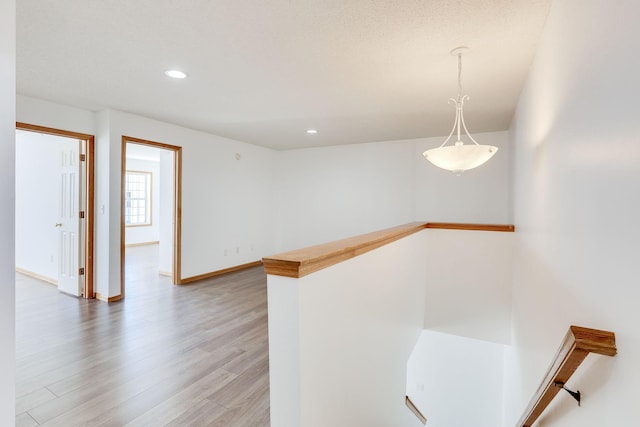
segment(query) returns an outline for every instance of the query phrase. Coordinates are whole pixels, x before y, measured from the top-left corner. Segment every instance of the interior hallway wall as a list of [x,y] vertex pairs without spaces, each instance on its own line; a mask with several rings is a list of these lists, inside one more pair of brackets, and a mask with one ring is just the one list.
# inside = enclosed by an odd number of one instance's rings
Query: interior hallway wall
[[512,301],[511,288],[514,233],[498,232],[430,229],[428,236],[428,245],[424,254],[424,263],[429,273],[426,285],[427,295],[425,303],[425,313],[424,328],[453,335],[502,344],[511,344],[511,317]]
[[59,104],[44,100],[17,94],[16,101],[16,113],[18,121],[29,124],[86,134],[95,135],[96,123],[95,113],[91,111]]
[[322,243],[402,224],[413,221],[413,144],[402,141],[338,146],[292,150],[278,152],[277,211],[278,222],[277,237],[278,251],[285,251]]
[[278,218],[277,251],[290,250],[365,233],[413,221],[489,223],[505,224],[510,222],[509,198],[510,192],[509,144],[507,132],[491,132],[473,135],[480,142],[498,146],[499,150],[487,164],[458,176],[434,166],[424,159],[422,151],[441,145],[445,138],[440,137],[292,150],[278,152],[277,199]]
[[194,276],[257,260],[274,252],[275,230],[274,185],[276,151],[271,150],[166,123],[112,110],[106,110],[95,113],[23,96],[18,96],[18,121],[96,135],[96,210],[95,227],[96,291],[104,296],[119,296],[120,258],[120,205],[121,137],[124,135],[183,147],[182,250],[182,278]]
[[15,251],[14,231],[15,209],[15,182],[14,177],[16,101],[16,51],[15,0],[0,1],[0,365],[2,369],[0,375],[0,425],[7,426],[14,425],[15,419]]
[[109,295],[118,295],[120,285],[114,280],[108,282],[106,277],[118,277],[120,270],[119,247],[119,238],[113,230],[119,230],[120,218],[120,176],[121,136],[124,135],[182,147],[182,278],[200,275],[230,267],[256,261],[273,252],[273,225],[275,218],[273,203],[274,183],[274,151],[269,149],[113,110],[104,113],[107,131],[99,137],[98,143],[108,145],[108,159],[100,159],[99,163],[109,171],[109,184],[108,193],[98,195],[98,203],[108,205],[109,219],[105,222],[110,238],[108,272],[98,272],[100,283],[98,292],[104,292],[107,283]]
[[425,150],[437,147],[443,143],[446,138],[440,137],[416,140],[413,158],[415,163],[415,218],[435,222],[451,222],[493,224],[513,224],[510,212],[510,191],[511,181],[510,162],[511,150],[507,131],[472,134],[479,144],[498,146],[498,152],[485,164],[475,169],[466,171],[459,176],[434,166],[425,159],[422,154]]
[[19,121],[40,124],[43,119],[46,126],[96,134],[96,290],[103,295],[114,296],[119,294],[118,280],[120,269],[120,198],[121,136],[125,135],[183,147],[183,250],[182,277],[189,277],[257,260],[276,252],[304,247],[415,221],[431,221],[505,223],[509,218],[509,149],[505,131],[473,135],[481,142],[497,145],[500,150],[486,165],[459,176],[434,167],[423,158],[422,151],[441,144],[444,138],[432,138],[282,151],[276,151],[113,110],[106,110],[92,115],[80,110],[26,97],[18,97]]
[[502,423],[503,365],[505,345],[427,330],[423,330],[407,365],[407,394],[416,406],[428,419],[428,425],[435,427],[500,427]]
[[640,30],[636,22],[640,13],[640,1],[563,0],[554,2],[511,128],[515,151],[514,218],[518,228],[514,270],[513,347],[507,358],[506,426],[514,425],[541,381],[570,324],[615,331],[619,353],[615,358],[591,355],[568,384],[570,388],[579,390],[585,395],[581,409],[568,395],[560,394],[540,419],[540,425],[552,427],[615,427],[633,424],[637,416],[637,388],[640,378],[637,362],[640,358],[640,311],[637,306],[640,298],[638,250],[640,207],[640,124],[635,94],[640,92]]

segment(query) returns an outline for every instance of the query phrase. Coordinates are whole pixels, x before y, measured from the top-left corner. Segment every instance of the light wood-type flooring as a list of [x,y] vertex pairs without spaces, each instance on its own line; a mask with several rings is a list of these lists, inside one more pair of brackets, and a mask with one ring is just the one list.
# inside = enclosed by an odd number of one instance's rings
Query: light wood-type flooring
[[123,301],[108,304],[103,301],[78,299],[58,292],[55,286],[21,275],[16,278],[16,426],[201,426],[256,427],[269,426],[268,336],[267,329],[266,277],[261,266],[184,286],[173,286],[168,278],[157,274],[157,245],[127,249],[126,296]]

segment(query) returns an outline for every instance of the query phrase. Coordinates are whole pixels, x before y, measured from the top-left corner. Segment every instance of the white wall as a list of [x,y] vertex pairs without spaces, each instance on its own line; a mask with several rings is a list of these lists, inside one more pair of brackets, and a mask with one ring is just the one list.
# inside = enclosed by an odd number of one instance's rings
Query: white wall
[[436,222],[450,222],[500,224],[511,224],[510,209],[510,146],[507,132],[473,133],[478,143],[497,146],[499,150],[487,163],[477,168],[465,172],[459,176],[434,166],[421,155],[425,150],[439,146],[444,142],[444,138],[430,138],[416,141],[413,158],[415,163],[415,219]]
[[[295,150],[279,152],[133,115],[111,110],[94,113],[20,95],[18,99],[18,121],[96,135],[96,216],[95,227],[96,291],[105,297],[119,295],[120,253],[120,200],[121,136],[125,135],[183,147],[183,238],[182,277],[189,277],[261,259],[265,255],[347,237],[417,220],[503,223],[508,221],[508,149],[503,132],[474,135],[479,141],[498,145],[500,150],[487,165],[459,177],[436,168],[422,158],[421,151],[441,143],[442,138],[434,138]],[[164,266],[171,257],[165,253]]]
[[426,268],[415,268],[423,264],[427,233],[423,231],[299,279],[268,275],[271,414],[272,425],[280,427],[342,427],[359,426],[382,427],[395,426],[399,427],[420,426],[420,422],[404,405],[406,386],[406,363],[419,336],[423,321],[426,273]]
[[514,233],[478,231],[429,229],[428,247],[425,252],[423,261],[426,265],[428,273],[425,319],[425,328],[465,337],[505,344],[509,344],[511,340],[511,288]]
[[295,150],[279,152],[112,110],[94,113],[22,96],[18,98],[18,121],[96,135],[96,291],[105,296],[119,295],[120,254],[120,200],[121,136],[125,135],[184,147],[183,154],[183,240],[182,277],[189,277],[257,260],[271,253],[298,248],[398,225],[415,220],[488,223],[506,223],[509,218],[509,151],[505,132],[475,134],[478,141],[498,145],[500,150],[488,164],[459,176],[434,167],[423,158],[422,151],[440,144],[443,138],[434,138]]
[[499,151],[487,164],[458,176],[434,166],[424,159],[422,151],[441,145],[445,138],[431,138],[293,150],[278,153],[278,206],[277,251],[285,251],[335,240],[413,221],[432,221],[506,224],[510,222],[509,209],[509,148],[507,132],[473,134],[479,142],[499,146]]
[[504,345],[425,330],[421,334],[417,344],[408,362],[407,379],[407,394],[427,419],[429,427],[500,427],[502,423],[503,369]]
[[60,143],[69,139],[56,136],[23,131],[16,134],[16,214],[15,231],[16,245],[15,262],[17,267],[45,277],[54,281],[58,281],[59,229],[54,226],[59,221],[60,167]]
[[[110,203],[111,207],[108,225],[112,241],[119,227],[120,173],[121,136],[124,135],[183,147],[182,204],[182,278],[206,273],[245,263],[256,261],[273,252],[275,212],[274,203],[274,151],[240,142],[117,111],[108,111],[108,126],[109,152],[108,167],[111,177],[108,197],[99,195],[98,203]],[[119,246],[112,243],[110,249],[109,276],[119,278]],[[117,295],[120,289],[116,280],[109,283],[109,295]]]
[[104,296],[120,295],[120,196],[121,136],[125,135],[183,147],[182,250],[182,278],[194,276],[257,260],[275,251],[275,210],[274,205],[275,183],[275,151],[121,112],[109,110],[94,113],[22,96],[18,98],[18,121],[79,132],[84,132],[96,135],[96,291]]
[[[94,250],[95,267],[94,278],[94,288],[97,293],[104,297],[119,295],[119,275],[120,245],[119,216],[117,223],[112,226],[111,215],[112,204],[109,197],[110,191],[119,191],[119,181],[115,183],[110,182],[111,171],[110,163],[117,161],[112,159],[110,139],[111,135],[109,126],[110,120],[110,111],[106,110],[96,113],[95,122],[95,215],[94,230],[95,235]],[[119,202],[112,207],[118,210]],[[112,286],[109,285],[112,271],[115,276],[111,276]],[[114,293],[110,294],[110,288]]]
[[285,251],[326,242],[406,223],[413,221],[413,197],[414,191],[413,168],[413,143],[404,141],[352,145],[284,151],[278,153],[278,251]]
[[15,89],[15,61],[16,57],[15,44],[15,0],[0,1],[0,364],[2,371],[0,378],[0,425],[11,426],[15,421],[15,273],[14,230],[15,208],[14,166],[15,148]]
[[569,385],[585,395],[581,408],[568,396],[561,393],[541,419],[540,426],[615,427],[634,424],[637,417],[637,389],[640,379],[637,363],[640,358],[640,311],[637,306],[640,298],[638,250],[640,207],[640,128],[636,95],[640,90],[640,30],[636,22],[640,13],[640,1],[563,0],[554,2],[511,128],[515,151],[514,219],[518,228],[514,270],[513,348],[507,359],[507,408],[504,425],[514,425],[538,385],[570,324],[615,331],[619,352],[615,358],[589,356],[586,366],[581,367]]
[[17,103],[16,108],[18,121],[24,123],[69,131],[94,135],[95,131],[95,116],[93,112],[73,107],[62,105],[39,99],[22,95],[17,95]]
[[[125,236],[125,243],[130,244],[156,242],[160,241],[160,208],[163,195],[160,191],[160,162],[130,158],[128,157],[126,163],[127,170],[146,172],[151,173],[151,224],[147,226],[140,226],[126,227]],[[172,197],[169,193],[168,198]]]

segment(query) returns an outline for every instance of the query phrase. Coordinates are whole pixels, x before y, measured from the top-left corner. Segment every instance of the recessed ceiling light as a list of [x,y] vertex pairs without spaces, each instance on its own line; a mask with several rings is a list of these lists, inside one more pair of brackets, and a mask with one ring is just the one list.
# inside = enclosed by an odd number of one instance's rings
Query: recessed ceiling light
[[183,79],[187,77],[187,74],[179,70],[171,69],[173,70],[169,70],[165,71],[165,75],[166,75],[172,78],[179,79]]
[[319,132],[315,129],[309,129],[305,131],[307,132],[305,133],[310,134],[316,134]]

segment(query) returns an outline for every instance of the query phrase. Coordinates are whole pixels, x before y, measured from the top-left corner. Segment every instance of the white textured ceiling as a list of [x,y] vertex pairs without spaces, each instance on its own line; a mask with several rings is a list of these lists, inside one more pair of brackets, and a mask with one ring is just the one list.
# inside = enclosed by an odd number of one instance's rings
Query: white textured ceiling
[[[21,0],[17,2],[17,93],[93,110],[113,108],[268,147],[283,149],[447,135],[452,125],[454,110],[447,100],[456,94],[457,59],[448,52],[456,46],[467,45],[472,50],[463,57],[463,87],[471,98],[465,105],[465,117],[471,133],[507,129],[552,0],[94,0]],[[175,82],[162,73],[168,68],[178,68],[188,73],[190,78]],[[318,135],[306,135],[307,128],[318,128]]]

